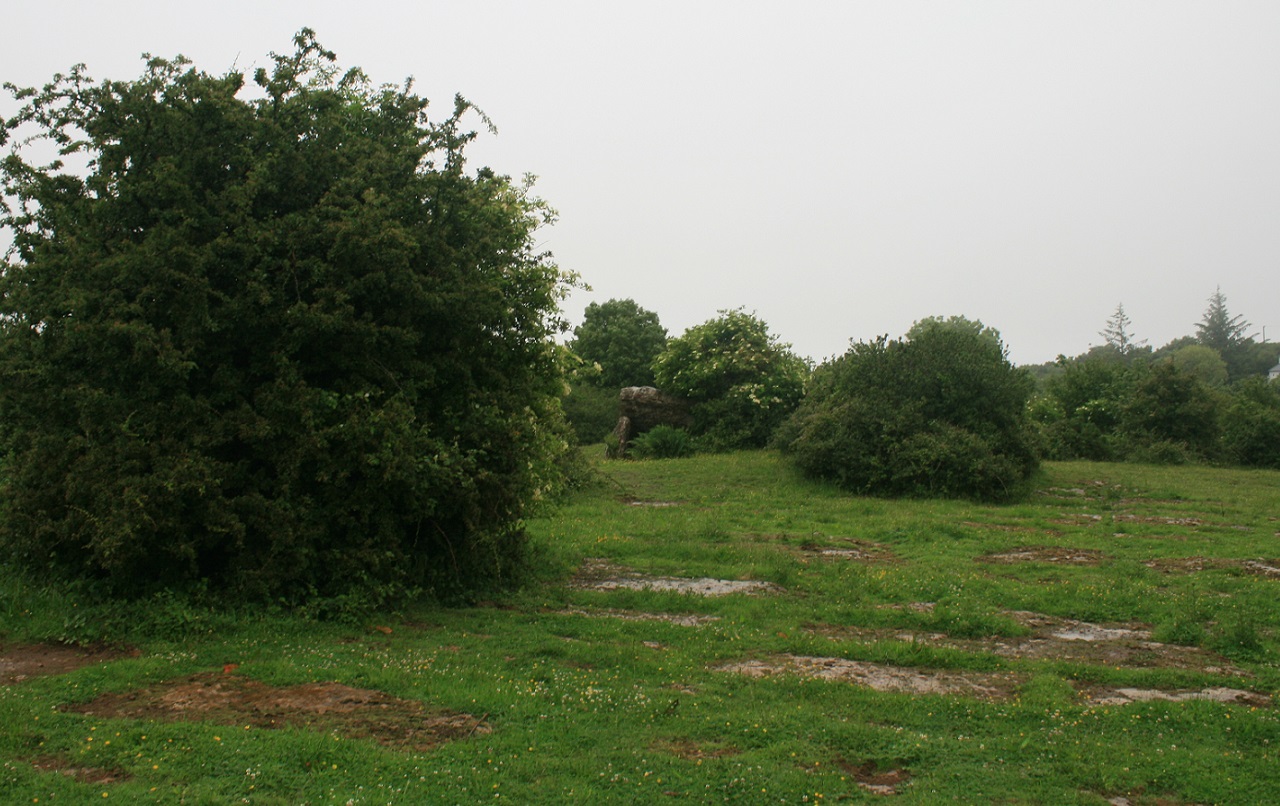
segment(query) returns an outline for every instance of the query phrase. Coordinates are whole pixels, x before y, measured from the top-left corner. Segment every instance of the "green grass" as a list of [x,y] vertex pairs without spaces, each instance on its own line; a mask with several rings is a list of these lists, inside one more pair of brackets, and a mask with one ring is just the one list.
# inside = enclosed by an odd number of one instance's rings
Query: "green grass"
[[[0,802],[331,803],[617,802],[778,803],[884,800],[858,786],[855,773],[900,771],[909,777],[891,802],[1100,804],[1120,795],[1135,803],[1262,803],[1280,800],[1280,708],[1197,701],[1094,705],[1079,692],[1088,686],[1189,689],[1223,686],[1280,695],[1280,581],[1248,573],[1239,561],[1280,558],[1280,473],[1079,463],[1049,464],[1036,496],[1016,505],[854,498],[799,478],[773,453],[601,464],[605,481],[528,524],[547,581],[481,607],[380,614],[359,628],[314,622],[277,614],[214,612],[163,598],[134,611],[68,598],[35,584],[0,574],[0,633],[6,641],[115,639],[137,648],[136,656],[0,688]],[[423,752],[409,752],[317,731],[91,717],[64,707],[221,668],[230,662],[241,675],[278,686],[330,680],[472,714],[493,729]],[[1222,655],[1221,668],[1000,656],[989,647],[1029,633],[1010,611],[1103,623],[1142,623],[1156,639]],[[895,693],[784,674],[759,679],[716,669],[720,664],[784,654],[822,656],[916,668],[1016,675],[1018,682],[1006,700]],[[590,590],[568,584],[585,558],[597,558],[650,575],[764,580],[783,587],[777,595],[700,597],[660,591]],[[1038,546],[1098,552],[1096,565],[987,561],[988,556]],[[117,771],[120,779],[99,785],[34,767],[30,761],[48,755],[72,766]],[[714,616],[700,627],[611,617],[616,611]],[[870,559],[822,558],[819,548],[859,548],[873,553]],[[1178,570],[1187,558],[1217,560],[1196,571]]]

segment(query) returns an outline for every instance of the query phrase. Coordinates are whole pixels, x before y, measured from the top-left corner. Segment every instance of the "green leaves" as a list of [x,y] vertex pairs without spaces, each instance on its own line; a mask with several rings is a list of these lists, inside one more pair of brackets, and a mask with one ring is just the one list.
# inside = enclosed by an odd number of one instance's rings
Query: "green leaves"
[[[465,174],[468,103],[458,98],[452,116],[433,123],[410,88],[373,87],[359,70],[341,72],[307,29],[295,39],[296,50],[256,77],[266,97],[241,99],[242,75],[210,76],[181,59],[151,59],[139,80],[94,84],[79,70],[39,90],[14,90],[26,106],[4,129],[11,145],[0,176],[15,204],[0,217],[16,244],[0,281],[0,437],[14,469],[4,477],[0,544],[30,565],[103,580],[109,590],[130,594],[207,579],[229,593],[271,600],[337,595],[354,585],[451,588],[501,578],[520,551],[519,523],[532,503],[554,485],[565,444],[558,400],[562,386],[553,335],[562,328],[557,306],[570,279],[534,247],[534,231],[553,214],[528,188],[485,169]],[[89,157],[86,170],[28,164],[22,144],[33,133]]]
[[933,323],[914,328],[910,340],[890,341],[886,338],[855,344],[846,354],[816,369],[808,397],[779,432],[777,442],[807,475],[833,480],[843,488],[860,493],[1001,500],[1014,496],[1039,466],[1025,414],[1033,383],[1027,375],[1008,364],[999,341],[989,329]]
[[600,365],[600,375],[593,381],[603,387],[617,389],[632,386],[650,386],[654,384],[653,362],[666,346],[667,332],[660,324],[657,314],[641,307],[631,299],[612,299],[604,303],[592,303],[586,308],[582,324],[575,328],[571,348],[583,361]]
[[767,323],[741,310],[721,311],[719,317],[689,329],[680,337],[672,340],[654,362],[655,380],[662,391],[687,398],[694,403],[692,432],[713,448],[727,449],[765,446],[778,425],[800,402],[808,372],[807,364],[769,333]]

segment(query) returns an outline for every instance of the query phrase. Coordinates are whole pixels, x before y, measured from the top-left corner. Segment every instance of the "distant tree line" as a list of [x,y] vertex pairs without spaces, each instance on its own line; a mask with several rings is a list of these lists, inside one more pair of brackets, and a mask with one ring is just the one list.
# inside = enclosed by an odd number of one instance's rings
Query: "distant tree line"
[[1206,462],[1255,467],[1280,468],[1280,383],[1269,382],[1267,374],[1280,355],[1277,345],[1257,342],[1248,334],[1249,324],[1241,316],[1231,316],[1221,290],[1212,295],[1194,336],[1182,337],[1154,350],[1134,338],[1123,305],[1119,305],[1101,334],[1106,342],[1075,358],[1061,357],[1051,366],[1041,368],[1041,390],[1032,404],[1032,419],[1039,426],[1045,458],[1060,459],[1126,460],[1163,463]]
[[619,386],[652,384],[693,401],[696,422],[683,442],[663,433],[661,444],[678,453],[775,445],[791,455],[802,469],[859,491],[895,494],[952,494],[994,498],[1011,496],[1034,472],[1038,458],[1220,463],[1280,468],[1280,384],[1268,383],[1267,372],[1278,358],[1274,345],[1255,342],[1243,317],[1230,314],[1224,293],[1216,289],[1194,333],[1155,350],[1136,335],[1121,303],[1099,333],[1105,342],[1082,355],[1037,367],[1013,368],[997,330],[961,316],[921,319],[899,340],[880,339],[854,345],[849,352],[813,370],[768,332],[766,323],[740,310],[725,312],[675,338],[666,338],[656,314],[627,299],[590,305],[569,346],[578,357],[565,407],[582,440],[595,441],[613,427]]

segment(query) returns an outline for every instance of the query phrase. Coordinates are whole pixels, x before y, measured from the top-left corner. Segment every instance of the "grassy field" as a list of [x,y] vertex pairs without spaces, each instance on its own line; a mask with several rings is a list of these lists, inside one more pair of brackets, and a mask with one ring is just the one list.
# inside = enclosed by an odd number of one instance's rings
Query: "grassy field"
[[[354,627],[281,616],[220,614],[161,599],[131,617],[5,577],[0,595],[0,802],[332,803],[807,802],[1142,804],[1270,803],[1280,801],[1280,667],[1280,473],[1077,463],[1050,464],[1035,496],[1016,505],[862,499],[799,479],[771,452],[600,465],[605,481],[528,525],[543,569],[541,583],[482,607],[383,614]],[[119,643],[65,660],[53,644],[104,632]]]

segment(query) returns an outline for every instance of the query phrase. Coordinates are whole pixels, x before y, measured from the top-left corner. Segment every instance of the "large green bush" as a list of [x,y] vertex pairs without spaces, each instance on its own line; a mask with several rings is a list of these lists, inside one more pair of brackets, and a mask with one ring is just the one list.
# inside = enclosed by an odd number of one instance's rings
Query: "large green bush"
[[1230,463],[1247,466],[1280,469],[1280,383],[1268,381],[1260,376],[1244,380],[1233,390],[1234,394],[1220,417],[1223,458]]
[[1061,357],[1058,362],[1060,372],[1047,380],[1045,394],[1033,403],[1031,410],[1034,420],[1041,425],[1046,458],[1061,460],[1082,459],[1101,461],[1119,458],[1124,448],[1119,443],[1118,430],[1136,382],[1146,371],[1145,365],[1125,363],[1119,355],[1104,353],[1074,360]]
[[913,338],[891,341],[884,338],[854,345],[847,353],[817,369],[804,402],[779,432],[777,443],[807,475],[828,479],[853,492],[894,496],[965,497],[1000,501],[1015,496],[1039,466],[1025,409],[1034,384],[1028,374],[1009,365],[999,341],[966,329],[931,327],[918,330]]
[[[553,338],[565,278],[534,246],[533,233],[551,214],[527,189],[487,170],[464,171],[462,117],[470,107],[459,97],[451,113],[429,121],[426,101],[406,87],[373,87],[359,71],[340,73],[306,30],[294,51],[255,75],[256,90],[241,98],[243,76],[199,73],[184,60],[151,59],[138,80],[93,84],[79,68],[41,90],[14,90],[25,107],[5,125],[4,191],[12,201],[0,221],[15,238],[0,278],[0,416],[6,454],[0,546],[8,560],[127,594],[199,584],[232,595],[286,601],[442,583],[463,584],[503,577],[519,554],[521,515],[553,483],[564,442],[558,402],[562,389]],[[85,172],[28,163],[22,143],[34,132],[89,160]]]
[[670,341],[654,363],[656,383],[662,391],[691,400],[692,432],[708,449],[724,449],[764,447],[779,424],[794,410],[803,395],[809,366],[769,332],[766,322],[741,310],[728,310],[711,320],[688,329],[683,335]]

